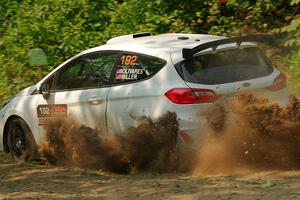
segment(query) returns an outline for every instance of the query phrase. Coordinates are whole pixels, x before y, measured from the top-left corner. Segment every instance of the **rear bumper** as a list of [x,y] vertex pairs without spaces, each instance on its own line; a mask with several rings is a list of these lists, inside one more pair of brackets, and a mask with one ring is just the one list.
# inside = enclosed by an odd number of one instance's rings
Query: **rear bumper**
[[[201,141],[201,137],[208,132],[206,117],[200,114],[201,112],[213,104],[212,103],[203,105],[198,104],[188,105],[191,107],[187,107],[180,112],[176,112],[178,116],[179,120],[179,137],[178,135],[179,145],[184,148],[193,149],[197,147]],[[279,105],[284,106],[288,103],[289,98],[289,94],[287,88],[276,91],[261,91],[256,95],[267,97],[269,101],[279,103]]]
[[283,88],[283,89],[276,91],[271,91],[265,90],[258,92],[258,94],[263,96],[269,99],[269,101],[278,103],[282,106],[286,105],[288,103],[289,99],[289,93],[287,88]]
[[181,148],[188,149],[192,149],[196,148],[199,144],[202,136],[207,132],[206,123],[206,119],[199,114],[197,114],[193,119],[191,118],[184,120],[183,119],[179,120],[179,128],[178,139],[178,143]]

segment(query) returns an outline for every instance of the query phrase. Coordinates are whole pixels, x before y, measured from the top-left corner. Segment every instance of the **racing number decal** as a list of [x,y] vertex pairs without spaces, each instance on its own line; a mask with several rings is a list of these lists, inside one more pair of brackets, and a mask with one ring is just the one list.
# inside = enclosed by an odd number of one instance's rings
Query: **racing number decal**
[[123,55],[121,58],[121,65],[134,65],[136,64],[137,56],[135,55],[126,55],[128,56]]
[[65,104],[59,104],[55,105],[38,105],[37,110],[37,114],[39,121],[39,125],[42,125],[47,124],[47,119],[51,117],[62,117],[67,116],[67,105]]
[[61,104],[57,105],[38,105],[37,110],[38,118],[50,117],[59,116],[66,116],[67,114],[67,105],[65,104]]
[[46,105],[39,105],[37,109],[38,117],[38,118],[45,117],[49,117],[51,116],[50,111],[50,106]]
[[141,75],[144,73],[144,69],[141,68],[138,64],[137,59],[138,61],[138,56],[136,55],[123,55],[121,58],[120,63],[118,66],[118,68],[116,74],[116,80],[137,80],[139,75]]

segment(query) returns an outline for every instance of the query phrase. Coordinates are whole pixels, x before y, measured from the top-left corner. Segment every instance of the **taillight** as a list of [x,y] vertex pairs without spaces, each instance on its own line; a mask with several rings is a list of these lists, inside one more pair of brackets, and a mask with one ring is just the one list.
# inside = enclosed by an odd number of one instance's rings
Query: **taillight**
[[200,89],[182,88],[174,88],[176,89],[172,89],[165,93],[166,96],[173,102],[177,104],[188,104],[205,103],[214,102],[217,98],[217,96],[215,92],[211,90],[207,89]]
[[286,76],[282,73],[280,73],[274,80],[272,86],[268,87],[269,90],[274,91],[275,91],[285,88],[287,84],[287,80]]
[[181,132],[179,133],[183,141],[188,144],[192,144],[193,143],[193,139],[186,133],[185,132]]

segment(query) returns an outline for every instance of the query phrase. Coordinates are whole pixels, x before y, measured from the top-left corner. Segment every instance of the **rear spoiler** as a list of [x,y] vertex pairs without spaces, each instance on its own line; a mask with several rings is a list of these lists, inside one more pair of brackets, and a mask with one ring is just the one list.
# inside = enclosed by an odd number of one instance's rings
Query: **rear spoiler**
[[182,51],[183,57],[185,59],[190,59],[194,56],[193,55],[203,50],[210,48],[214,51],[216,50],[218,46],[226,44],[236,43],[237,47],[240,47],[243,42],[257,42],[270,43],[274,42],[274,37],[271,35],[261,34],[263,35],[250,35],[237,37],[231,38],[222,39],[206,43],[202,44],[191,49],[186,49],[185,47]]

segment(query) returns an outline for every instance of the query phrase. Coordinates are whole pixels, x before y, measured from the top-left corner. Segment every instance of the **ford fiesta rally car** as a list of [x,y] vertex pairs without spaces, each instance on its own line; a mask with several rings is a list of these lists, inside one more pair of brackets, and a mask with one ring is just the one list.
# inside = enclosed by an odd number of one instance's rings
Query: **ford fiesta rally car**
[[64,62],[38,83],[23,90],[12,99],[6,102],[0,112],[0,150],[11,153],[15,159],[23,158],[32,144],[40,144],[44,141],[45,131],[44,127],[48,119],[58,116],[69,116],[80,124],[99,129],[105,133],[121,133],[130,126],[138,124],[136,116],[147,116],[153,118],[157,118],[167,111],[176,112],[179,122],[179,139],[182,144],[190,144],[200,135],[206,121],[198,116],[199,111],[212,104],[220,96],[231,95],[237,91],[258,91],[272,99],[287,98],[286,80],[285,76],[272,66],[270,62],[258,46],[254,42],[266,42],[270,38],[266,36],[245,36],[234,38],[197,34],[166,34],[151,36],[148,32],[139,34],[127,35],[110,39],[106,44],[84,51]]

